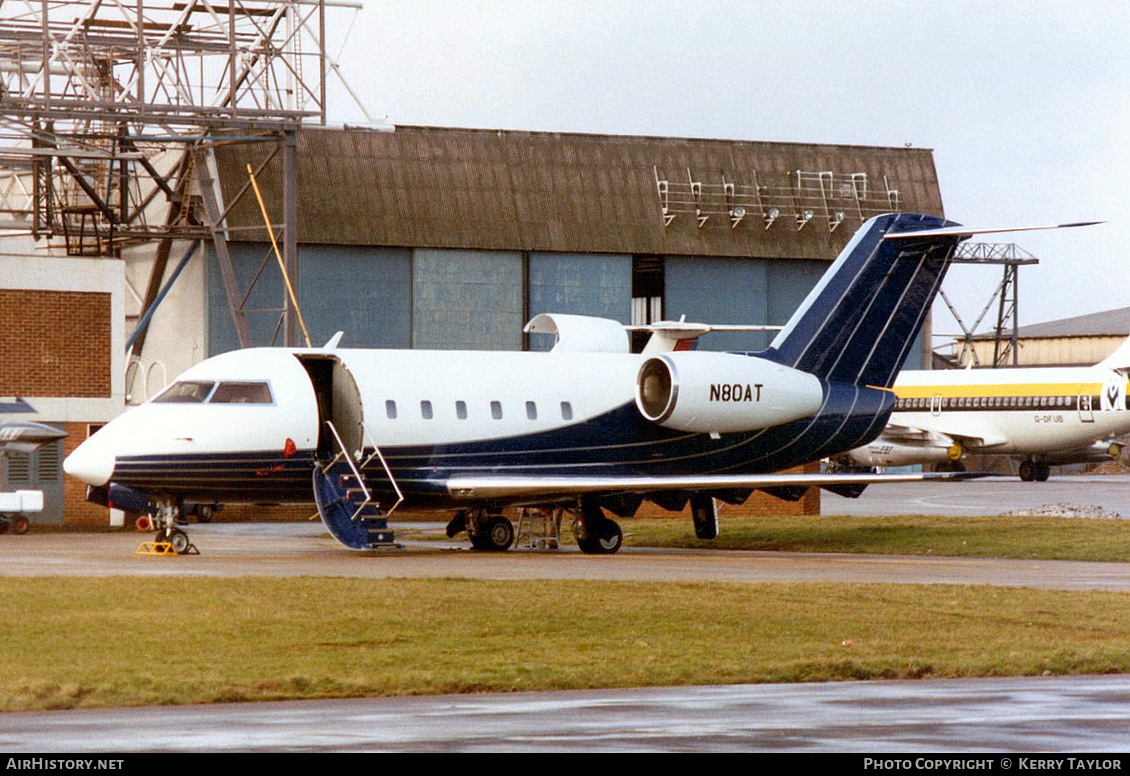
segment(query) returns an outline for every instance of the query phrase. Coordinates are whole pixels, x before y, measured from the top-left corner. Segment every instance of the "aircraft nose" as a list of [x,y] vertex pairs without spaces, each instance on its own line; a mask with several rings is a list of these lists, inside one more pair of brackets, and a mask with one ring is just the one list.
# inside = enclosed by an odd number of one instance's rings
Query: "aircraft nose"
[[63,467],[66,473],[91,485],[99,486],[107,484],[111,479],[115,464],[115,456],[93,437],[83,443],[64,460]]

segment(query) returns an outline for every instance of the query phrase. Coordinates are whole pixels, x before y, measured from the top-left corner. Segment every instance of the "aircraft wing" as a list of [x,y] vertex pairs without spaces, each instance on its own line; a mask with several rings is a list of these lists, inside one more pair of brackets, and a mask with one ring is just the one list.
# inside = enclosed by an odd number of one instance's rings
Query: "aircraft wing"
[[930,429],[935,435],[943,435],[959,443],[967,449],[974,450],[989,449],[1009,443],[1010,439],[995,429],[986,427],[984,423],[959,423],[955,424],[951,421],[939,427]]
[[452,477],[444,482],[452,498],[469,500],[490,499],[513,500],[539,498],[551,500],[581,494],[657,493],[667,491],[714,491],[781,488],[832,487],[857,487],[883,483],[956,480],[976,478],[986,475],[976,472],[950,472],[944,473],[872,474],[781,474],[628,476],[549,476],[473,475]]
[[926,429],[892,423],[887,424],[877,441],[881,440],[895,443],[934,442],[941,446],[948,446],[954,442],[947,435]]

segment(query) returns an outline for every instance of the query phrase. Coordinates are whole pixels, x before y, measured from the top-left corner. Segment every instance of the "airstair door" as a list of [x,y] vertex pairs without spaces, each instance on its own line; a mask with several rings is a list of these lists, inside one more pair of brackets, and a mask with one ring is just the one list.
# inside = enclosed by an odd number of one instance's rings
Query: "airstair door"
[[323,459],[331,458],[339,451],[332,432],[327,425],[327,420],[332,423],[349,453],[355,456],[364,449],[362,423],[364,419],[363,405],[355,379],[344,363],[336,356],[319,354],[298,356],[310,377],[317,398],[319,419],[318,457]]
[[1078,396],[1078,409],[1080,420],[1085,423],[1094,423],[1094,415],[1092,403],[1092,397],[1089,393],[1085,394],[1081,393]]

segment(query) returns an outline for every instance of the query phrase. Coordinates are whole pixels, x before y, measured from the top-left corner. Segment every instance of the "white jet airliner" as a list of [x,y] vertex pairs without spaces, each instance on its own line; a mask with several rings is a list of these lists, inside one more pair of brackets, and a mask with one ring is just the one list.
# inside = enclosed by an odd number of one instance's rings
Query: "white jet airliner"
[[904,213],[881,215],[865,222],[767,350],[755,354],[690,351],[632,354],[624,327],[614,321],[562,315],[538,319],[531,325],[558,333],[558,344],[549,352],[472,352],[337,348],[339,336],[320,349],[255,348],[215,356],[187,370],[165,392],[108,424],[67,457],[64,470],[98,489],[115,485],[148,494],[157,506],[158,533],[182,552],[191,545],[175,524],[182,503],[310,502],[312,496],[329,531],[347,547],[364,550],[393,543],[386,516],[399,505],[457,511],[448,531],[466,530],[475,548],[504,550],[513,542],[514,528],[500,512],[507,505],[567,510],[575,516],[574,533],[583,552],[612,553],[621,545],[621,529],[604,511],[631,516],[644,499],[677,511],[690,502],[697,535],[713,539],[718,532],[714,498],[740,504],[756,489],[795,499],[810,485],[856,495],[867,484],[889,476],[774,473],[863,446],[882,431],[896,402],[892,386],[930,307],[957,243],[978,231],[931,216]]
[[967,453],[1005,454],[1019,460],[1019,477],[1025,481],[1046,481],[1051,465],[1111,460],[1120,457],[1122,446],[1112,438],[1130,433],[1128,378],[1130,371],[1130,340],[1125,341],[1113,354],[1094,366],[1084,367],[939,370],[901,372],[893,387],[898,398],[890,421],[879,438],[842,456],[838,462],[846,469],[932,463],[942,470],[963,471],[962,456]]

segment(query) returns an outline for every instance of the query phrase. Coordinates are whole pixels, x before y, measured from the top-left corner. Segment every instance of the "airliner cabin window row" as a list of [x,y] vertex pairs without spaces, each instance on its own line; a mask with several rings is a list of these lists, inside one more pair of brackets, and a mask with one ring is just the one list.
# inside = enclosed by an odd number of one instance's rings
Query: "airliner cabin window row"
[[[1016,396],[994,397],[949,397],[941,399],[941,410],[1021,409],[1026,410],[1073,410],[1079,408],[1080,396]],[[897,399],[895,411],[921,411],[930,410],[933,405],[933,398],[914,397]],[[1093,406],[1097,406],[1100,397],[1091,395],[1090,399]],[[1130,408],[1130,396],[1127,396],[1127,407]]]
[[178,381],[154,399],[154,403],[197,403],[220,404],[273,404],[273,397],[268,383],[264,381],[228,381],[217,384],[212,381]]

